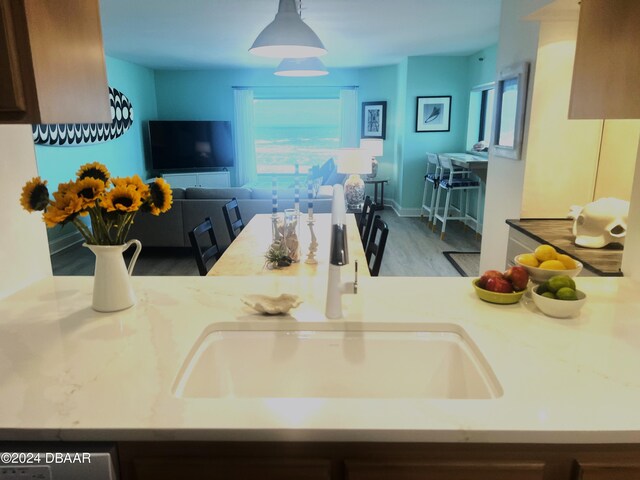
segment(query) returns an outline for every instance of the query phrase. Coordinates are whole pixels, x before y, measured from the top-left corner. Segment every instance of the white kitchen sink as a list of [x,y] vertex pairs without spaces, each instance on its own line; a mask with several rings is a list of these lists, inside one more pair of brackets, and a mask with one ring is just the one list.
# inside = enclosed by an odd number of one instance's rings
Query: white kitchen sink
[[464,330],[454,325],[440,325],[424,329],[416,329],[415,324],[411,330],[398,329],[345,331],[339,330],[234,330],[216,329],[204,333],[189,354],[175,382],[174,395],[186,398],[297,398],[309,397],[332,398],[384,398],[489,399],[501,396],[502,390],[489,365]]

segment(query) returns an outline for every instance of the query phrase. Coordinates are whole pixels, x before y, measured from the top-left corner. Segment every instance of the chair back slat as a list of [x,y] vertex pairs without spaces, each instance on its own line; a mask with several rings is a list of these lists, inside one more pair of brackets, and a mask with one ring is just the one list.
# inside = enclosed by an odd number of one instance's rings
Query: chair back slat
[[[217,243],[213,227],[213,223],[208,216],[204,221],[188,233],[190,241],[199,272],[201,276],[206,276],[209,270],[208,263],[211,259],[217,260],[221,256],[221,251]],[[201,238],[208,234],[210,242],[210,246],[204,245]]]
[[[225,221],[230,239],[231,242],[233,242],[239,233],[244,229],[245,225],[243,221],[241,216],[240,211],[237,200],[235,197],[232,200],[225,204],[222,208]],[[236,219],[231,221],[231,211]]]
[[365,254],[370,273],[373,276],[378,276],[380,269],[386,245],[389,230],[387,225],[378,214],[373,221],[373,226]]

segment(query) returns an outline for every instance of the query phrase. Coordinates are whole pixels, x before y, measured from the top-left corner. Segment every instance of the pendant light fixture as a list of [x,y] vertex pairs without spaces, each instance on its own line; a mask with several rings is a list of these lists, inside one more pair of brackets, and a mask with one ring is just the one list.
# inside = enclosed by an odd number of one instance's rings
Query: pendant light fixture
[[281,61],[274,74],[278,76],[299,77],[311,77],[328,75],[329,73],[321,60],[316,57],[308,57],[306,58],[286,58]]
[[260,56],[274,58],[304,58],[321,56],[327,53],[323,43],[311,28],[303,22],[298,11],[297,4],[298,0],[279,0],[279,8],[274,20],[262,30],[249,50],[250,53]]

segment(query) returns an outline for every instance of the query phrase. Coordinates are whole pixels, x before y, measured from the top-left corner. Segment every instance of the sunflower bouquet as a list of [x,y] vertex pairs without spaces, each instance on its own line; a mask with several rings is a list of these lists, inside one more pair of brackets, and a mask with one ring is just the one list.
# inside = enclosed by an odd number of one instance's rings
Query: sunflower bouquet
[[[124,243],[137,211],[147,211],[154,215],[166,212],[172,207],[172,192],[170,186],[162,178],[158,178],[151,184],[145,184],[138,175],[112,179],[107,167],[97,162],[82,165],[78,170],[76,180],[59,184],[51,200],[47,186],[47,181],[37,177],[26,183],[22,190],[21,205],[29,212],[42,211],[44,221],[49,228],[72,223],[83,236],[88,245],[119,245]],[[79,218],[90,217],[90,227]]]

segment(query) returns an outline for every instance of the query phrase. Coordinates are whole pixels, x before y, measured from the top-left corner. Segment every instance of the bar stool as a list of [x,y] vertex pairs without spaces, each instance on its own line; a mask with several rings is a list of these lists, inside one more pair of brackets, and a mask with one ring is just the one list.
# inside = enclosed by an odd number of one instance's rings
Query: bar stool
[[432,226],[435,212],[434,208],[436,199],[436,193],[441,178],[442,170],[437,154],[431,153],[427,153],[427,169],[424,178],[424,188],[421,212],[421,217],[425,216],[423,213],[425,210],[428,214],[428,225]]
[[[433,225],[435,231],[438,219],[442,222],[441,237],[441,241],[445,238],[446,224],[448,220],[458,220],[463,221],[466,227],[468,221],[473,221],[476,225],[476,232],[479,228],[479,218],[481,206],[480,182],[471,170],[455,166],[449,157],[443,156],[439,156],[439,161],[442,169],[449,170],[449,174],[442,175],[437,192]],[[455,190],[460,193],[458,215],[453,217],[450,212],[451,206],[451,196]],[[475,218],[468,214],[469,204],[469,192],[477,190],[477,197]],[[446,196],[442,214],[439,214],[441,192],[446,190]],[[464,202],[462,197],[464,194]]]

